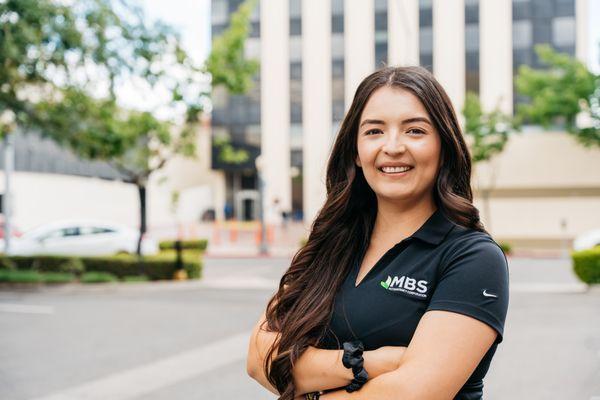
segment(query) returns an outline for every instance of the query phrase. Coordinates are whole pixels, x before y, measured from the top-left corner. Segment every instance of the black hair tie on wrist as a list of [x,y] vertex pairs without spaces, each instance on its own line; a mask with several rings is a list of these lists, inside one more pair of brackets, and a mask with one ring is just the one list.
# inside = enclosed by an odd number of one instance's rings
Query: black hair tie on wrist
[[354,376],[350,384],[345,387],[346,391],[350,393],[360,389],[368,379],[368,374],[364,367],[364,360],[363,356],[364,346],[360,340],[356,340],[351,342],[344,342],[343,345],[344,351],[342,359],[343,365],[347,368],[352,369]]

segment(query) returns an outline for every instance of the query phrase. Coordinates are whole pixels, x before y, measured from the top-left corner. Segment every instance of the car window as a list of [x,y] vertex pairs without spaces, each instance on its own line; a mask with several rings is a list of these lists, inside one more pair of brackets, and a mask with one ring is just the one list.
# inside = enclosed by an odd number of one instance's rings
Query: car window
[[75,236],[79,236],[80,234],[80,228],[78,227],[68,227],[70,228],[65,228],[61,230],[61,236],[66,237]]
[[107,233],[111,233],[116,232],[112,229],[101,227],[93,227],[92,229],[92,233],[97,234]]

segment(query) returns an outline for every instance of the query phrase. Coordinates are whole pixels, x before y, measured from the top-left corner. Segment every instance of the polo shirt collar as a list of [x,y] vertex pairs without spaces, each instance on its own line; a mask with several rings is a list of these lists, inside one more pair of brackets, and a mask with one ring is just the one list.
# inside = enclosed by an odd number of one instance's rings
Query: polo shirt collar
[[444,239],[448,233],[455,225],[438,207],[436,210],[416,232],[410,236],[434,245],[440,244]]

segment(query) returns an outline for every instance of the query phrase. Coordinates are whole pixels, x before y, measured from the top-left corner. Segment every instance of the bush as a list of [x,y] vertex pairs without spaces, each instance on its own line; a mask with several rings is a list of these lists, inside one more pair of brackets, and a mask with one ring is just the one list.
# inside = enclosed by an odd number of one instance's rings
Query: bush
[[572,252],[571,255],[573,262],[574,271],[581,281],[590,284],[600,284],[600,246],[593,247],[595,248],[574,252]]
[[0,282],[17,283],[38,283],[43,282],[43,275],[36,271],[31,270],[27,271],[15,270],[0,270]]
[[75,280],[75,275],[71,273],[53,272],[48,272],[41,275],[44,283],[58,284],[63,283],[69,283]]
[[9,258],[4,257],[0,257],[0,270],[17,270],[17,264]]
[[104,272],[86,272],[81,275],[80,281],[83,283],[99,283],[114,282],[118,280],[116,276],[110,273]]
[[509,243],[505,242],[499,242],[498,244],[506,255],[508,255],[512,253],[512,247]]
[[[182,250],[199,250],[203,251],[206,250],[208,242],[206,239],[201,239],[197,240],[181,240]],[[162,241],[158,244],[161,250],[168,250],[175,249],[175,241],[169,240],[171,241]]]

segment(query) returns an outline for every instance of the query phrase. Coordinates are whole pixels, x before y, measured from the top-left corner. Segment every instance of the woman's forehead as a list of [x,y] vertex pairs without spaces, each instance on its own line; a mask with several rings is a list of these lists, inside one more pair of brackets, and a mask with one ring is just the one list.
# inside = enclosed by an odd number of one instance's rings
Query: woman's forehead
[[402,120],[420,117],[423,118],[429,118],[428,112],[420,99],[409,90],[387,86],[384,86],[374,91],[369,98],[361,114],[360,123],[367,119],[382,120],[387,121]]

